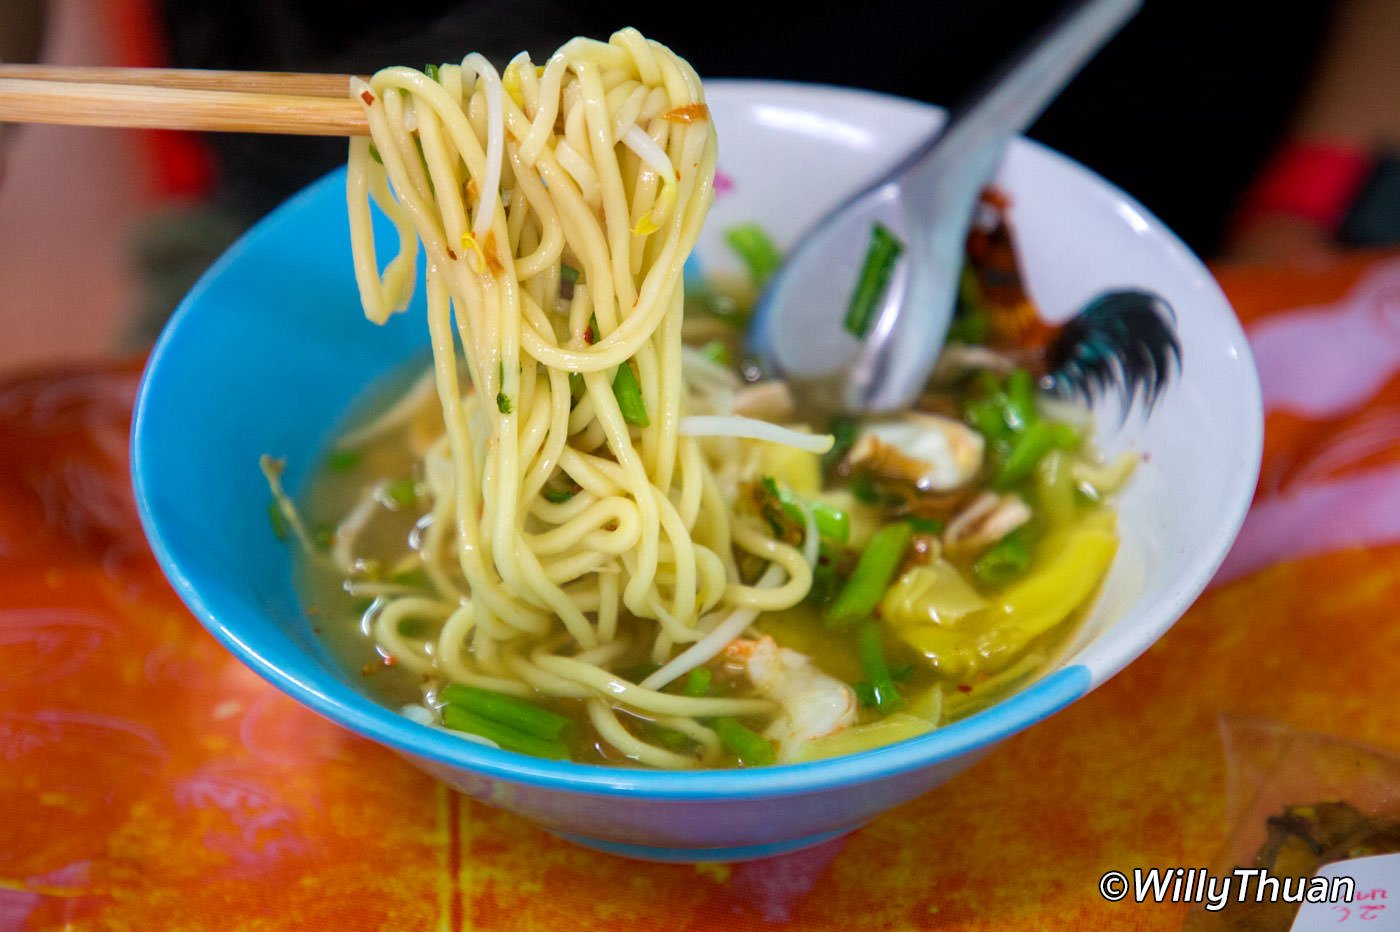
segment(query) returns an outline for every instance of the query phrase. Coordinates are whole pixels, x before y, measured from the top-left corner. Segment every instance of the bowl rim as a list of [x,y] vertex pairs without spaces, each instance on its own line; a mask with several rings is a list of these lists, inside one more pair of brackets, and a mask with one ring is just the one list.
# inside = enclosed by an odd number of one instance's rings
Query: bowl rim
[[[320,685],[297,678],[277,664],[268,648],[240,637],[237,617],[210,603],[165,537],[148,482],[148,460],[161,454],[149,444],[148,413],[157,403],[167,359],[177,352],[184,322],[199,313],[204,294],[252,246],[292,220],[304,204],[332,195],[327,189],[343,189],[345,169],[341,166],[292,195],[226,249],[185,296],[150,353],[136,401],[130,443],[133,485],[141,524],[159,565],[189,609],[225,648],[278,689],[339,725],[407,755],[492,778],[559,791],[607,796],[622,795],[652,799],[717,800],[794,795],[865,783],[967,757],[1059,711],[1117,673],[1159,639],[1202,592],[1228,552],[1249,509],[1262,455],[1263,411],[1257,371],[1242,327],[1233,313],[1223,322],[1239,352],[1235,354],[1248,390],[1242,401],[1249,416],[1236,437],[1236,447],[1252,468],[1231,474],[1226,488],[1229,507],[1216,516],[1211,546],[1194,553],[1167,597],[1145,608],[1128,637],[1092,639],[1063,665],[984,710],[920,736],[856,754],[809,762],[745,769],[667,771],[544,760],[475,744],[444,730],[419,724],[362,694],[327,670]],[[877,101],[912,113],[939,114],[937,106],[890,94],[828,84],[752,79],[711,79],[705,89],[738,96],[787,94],[814,104],[834,96],[853,101]],[[1065,172],[1078,175],[1141,216],[1156,235],[1198,270],[1222,308],[1231,306],[1199,258],[1164,224],[1127,194],[1071,158],[1021,136],[1013,144],[1030,148]]]

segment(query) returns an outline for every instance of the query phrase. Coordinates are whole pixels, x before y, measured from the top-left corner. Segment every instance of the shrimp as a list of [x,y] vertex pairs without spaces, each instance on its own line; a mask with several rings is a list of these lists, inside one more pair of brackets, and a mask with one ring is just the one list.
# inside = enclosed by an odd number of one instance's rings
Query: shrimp
[[777,742],[779,761],[797,760],[804,742],[837,732],[855,723],[857,716],[857,699],[851,687],[822,672],[805,654],[778,646],[770,635],[757,639],[738,638],[725,648],[724,655],[729,662],[741,667],[749,680],[758,691],[778,703],[780,712],[765,732],[765,737]]

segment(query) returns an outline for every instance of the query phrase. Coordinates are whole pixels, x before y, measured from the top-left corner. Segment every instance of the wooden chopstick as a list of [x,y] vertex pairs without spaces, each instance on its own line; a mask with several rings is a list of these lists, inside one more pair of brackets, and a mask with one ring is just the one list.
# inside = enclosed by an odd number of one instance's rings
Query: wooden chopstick
[[106,67],[0,63],[0,78],[17,78],[75,83],[94,83],[269,93],[299,96],[347,98],[349,76],[343,74],[152,68]]
[[0,65],[0,121],[139,128],[345,136],[367,134],[367,126],[360,106],[349,98],[349,75],[122,68],[72,68],[38,65]]

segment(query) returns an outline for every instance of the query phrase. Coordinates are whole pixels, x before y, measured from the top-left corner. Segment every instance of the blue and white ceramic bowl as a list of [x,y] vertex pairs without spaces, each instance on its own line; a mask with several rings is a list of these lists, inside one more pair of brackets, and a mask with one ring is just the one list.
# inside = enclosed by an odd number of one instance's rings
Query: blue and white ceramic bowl
[[[270,532],[258,455],[271,451],[288,459],[287,486],[297,494],[347,406],[366,386],[427,346],[421,303],[381,328],[362,318],[350,263],[343,173],[332,174],[288,201],[230,249],[186,298],[151,357],[137,407],[133,441],[134,478],[144,526],[160,563],[189,607],[228,648],[271,683],[347,729],[382,743],[465,794],[525,816],[554,833],[610,852],[666,860],[740,859],[781,853],[839,835],[951,778],[1008,737],[1074,702],[1143,652],[1186,610],[1223,558],[1245,514],[1257,476],[1263,426],[1256,374],[1237,318],[1204,267],[1168,230],[1133,201],[1084,169],[1038,145],[1014,144],[997,181],[1011,195],[1014,229],[1033,298],[1048,317],[1067,317],[1099,290],[1130,286],[1156,290],[1176,308],[1185,367],[1148,420],[1101,415],[1100,440],[1107,452],[1138,449],[1145,460],[1119,501],[1123,546],[1094,611],[1056,663],[1035,683],[985,711],[905,743],[835,760],[748,770],[668,773],[542,761],[480,746],[413,722],[374,701],[329,656],[308,628],[293,581],[292,552]],[[714,82],[707,91],[720,139],[718,198],[697,253],[707,271],[733,265],[719,232],[738,222],[757,221],[786,245],[822,212],[880,173],[937,123],[938,111],[917,103],[845,89],[760,82]]]

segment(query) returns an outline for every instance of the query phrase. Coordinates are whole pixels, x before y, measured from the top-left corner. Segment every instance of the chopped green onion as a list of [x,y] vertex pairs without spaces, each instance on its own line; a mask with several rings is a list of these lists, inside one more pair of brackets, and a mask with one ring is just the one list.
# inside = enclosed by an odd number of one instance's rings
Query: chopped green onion
[[439,81],[439,66],[430,63],[425,65],[423,71],[426,77],[433,81]]
[[752,282],[761,288],[782,264],[782,254],[769,236],[757,223],[747,223],[734,226],[725,231],[724,236],[725,241],[738,255],[746,266]]
[[912,516],[906,519],[916,533],[940,535],[945,528],[946,522],[938,519],[933,519],[916,516]]
[[733,718],[721,717],[713,720],[711,724],[723,745],[738,757],[741,763],[747,766],[759,766],[773,764],[777,758],[772,743]]
[[807,597],[808,601],[820,607],[828,604],[836,594],[839,583],[836,572],[836,565],[839,553],[824,543],[820,547],[818,561],[812,572],[812,583]]
[[288,531],[285,517],[282,512],[278,501],[274,500],[268,503],[268,519],[275,537],[279,540],[285,540],[287,536]]
[[313,544],[320,550],[328,550],[333,546],[335,539],[335,528],[325,525],[320,525],[314,529],[312,536]]
[[385,489],[386,494],[392,502],[402,508],[412,507],[418,501],[417,483],[411,478],[398,479],[388,484]]
[[407,617],[402,619],[397,623],[396,628],[397,633],[401,636],[411,638],[418,637],[426,632],[428,623],[425,619],[412,617]]
[[[844,543],[849,538],[851,522],[850,515],[842,509],[824,502],[813,500],[801,501],[771,476],[763,476],[761,481],[768,495],[780,504],[786,517],[800,527],[805,527],[805,517],[802,506],[810,509],[820,537]],[[781,529],[775,534],[781,537]]]
[[1008,443],[1013,439],[1014,432],[1006,417],[1005,395],[969,400],[965,407],[966,420],[991,443]]
[[992,587],[1003,586],[1024,574],[1029,567],[1031,558],[1030,548],[1023,534],[1018,530],[1012,532],[988,549],[973,562],[973,576],[984,585]]
[[833,446],[822,458],[822,469],[824,475],[830,476],[855,444],[858,432],[858,425],[855,419],[844,416],[836,416],[828,423],[828,433],[832,435],[834,440]]
[[882,714],[889,714],[902,704],[902,698],[895,685],[894,679],[885,658],[881,626],[873,622],[864,622],[857,632],[857,653],[873,700],[871,704]]
[[897,261],[903,250],[903,245],[884,225],[876,223],[872,228],[870,243],[844,321],[845,329],[858,338],[863,339],[869,330],[877,304],[887,287]]
[[732,360],[728,346],[722,340],[711,340],[700,349],[700,353],[706,358],[719,365],[728,367],[732,365]]
[[845,511],[827,503],[819,501],[808,501],[808,506],[811,510],[820,536],[825,538],[844,543],[849,539],[851,524],[850,514]]
[[631,426],[648,427],[650,423],[637,379],[630,365],[625,362],[618,367],[612,386],[613,392],[625,421]]
[[370,142],[368,148],[368,153],[371,159],[375,162],[382,165],[383,163],[382,157],[376,145],[372,142]]
[[1031,374],[1026,369],[1016,368],[1008,376],[1006,382],[1007,409],[1008,419],[1014,429],[1025,429],[1038,420],[1035,403],[1035,387]]
[[575,399],[579,398],[585,394],[586,388],[586,384],[582,373],[572,372],[569,375],[569,382],[571,397]]
[[561,281],[570,284],[575,284],[579,281],[580,274],[579,270],[566,264],[561,264]]
[[653,723],[648,727],[655,741],[670,750],[679,750],[693,744],[693,740],[685,733],[673,728]]
[[546,487],[542,493],[543,497],[549,502],[553,504],[563,504],[571,500],[577,493],[579,489],[574,489],[551,487]]
[[569,730],[570,722],[568,718],[512,696],[462,684],[451,684],[440,692],[439,697],[451,707],[455,706],[539,739],[561,740]]
[[713,675],[711,669],[704,667],[698,667],[691,670],[683,687],[683,695],[696,698],[706,696],[710,691],[713,680]]
[[1056,433],[1051,423],[1043,421],[1035,421],[1013,441],[1010,451],[993,477],[992,484],[995,489],[1004,490],[1015,486],[1030,476],[1042,458],[1055,447]]
[[501,414],[508,415],[514,410],[509,396],[503,392],[498,392],[496,399],[498,410]]
[[882,497],[872,478],[864,474],[859,474],[852,478],[850,484],[850,491],[857,501],[869,505],[877,505],[881,503]]
[[520,731],[474,713],[456,705],[449,704],[442,709],[443,724],[451,729],[476,735],[490,740],[502,749],[547,759],[566,759],[569,755],[563,741],[543,739]]
[[424,569],[419,568],[396,573],[390,579],[391,583],[416,589],[432,590],[433,586],[431,578]]
[[871,538],[847,581],[826,613],[826,624],[837,629],[847,628],[870,617],[887,590],[899,567],[912,534],[912,528],[906,523],[900,522],[880,528]]
[[344,472],[354,468],[360,463],[362,456],[358,450],[350,449],[332,451],[327,458],[327,468],[335,472]]

